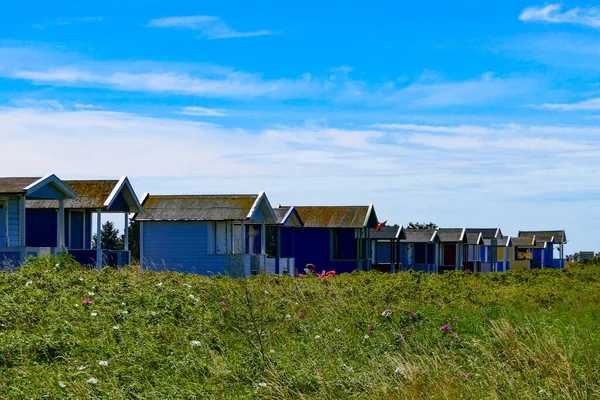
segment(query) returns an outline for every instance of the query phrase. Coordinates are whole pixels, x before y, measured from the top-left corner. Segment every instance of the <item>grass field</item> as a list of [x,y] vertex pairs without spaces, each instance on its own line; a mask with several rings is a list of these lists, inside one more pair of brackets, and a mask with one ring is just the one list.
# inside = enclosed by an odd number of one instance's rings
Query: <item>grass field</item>
[[355,273],[322,280],[314,278],[295,279],[283,276],[256,276],[249,279],[143,272],[130,268],[119,270],[87,270],[65,257],[39,258],[15,272],[0,272],[0,398],[273,398],[356,399],[423,398],[583,399],[600,398],[600,266],[590,262],[563,270],[541,270],[493,274],[446,273],[442,275]]

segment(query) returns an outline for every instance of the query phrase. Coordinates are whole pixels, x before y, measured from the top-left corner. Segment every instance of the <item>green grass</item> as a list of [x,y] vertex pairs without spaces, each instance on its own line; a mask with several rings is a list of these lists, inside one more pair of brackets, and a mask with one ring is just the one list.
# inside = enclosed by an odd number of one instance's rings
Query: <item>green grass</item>
[[355,273],[324,280],[312,278],[295,279],[283,276],[257,276],[247,279],[146,272],[129,269],[86,270],[68,258],[38,258],[15,272],[0,272],[0,398],[247,398],[381,399],[398,398],[494,398],[511,399],[600,398],[600,266],[591,262],[561,270],[541,270],[499,274],[446,273],[442,275]]

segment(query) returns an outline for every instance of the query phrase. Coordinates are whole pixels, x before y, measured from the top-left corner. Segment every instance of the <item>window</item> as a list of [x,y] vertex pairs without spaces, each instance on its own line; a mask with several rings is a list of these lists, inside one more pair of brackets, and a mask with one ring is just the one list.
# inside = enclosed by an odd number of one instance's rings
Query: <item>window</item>
[[[333,258],[339,260],[357,260],[357,241],[354,229],[333,229],[331,234],[333,235]],[[364,253],[364,247],[363,250]]]
[[233,249],[232,243],[233,245],[233,231],[231,222],[227,221],[220,221],[216,222],[210,222],[208,228],[208,254],[231,254]]

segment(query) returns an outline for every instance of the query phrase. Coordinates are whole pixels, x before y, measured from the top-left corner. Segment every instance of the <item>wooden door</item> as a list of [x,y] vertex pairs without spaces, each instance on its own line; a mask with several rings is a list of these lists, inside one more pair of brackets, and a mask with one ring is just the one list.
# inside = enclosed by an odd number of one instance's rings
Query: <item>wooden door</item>
[[456,245],[452,244],[445,244],[444,246],[443,259],[443,265],[448,266],[452,266],[456,265]]

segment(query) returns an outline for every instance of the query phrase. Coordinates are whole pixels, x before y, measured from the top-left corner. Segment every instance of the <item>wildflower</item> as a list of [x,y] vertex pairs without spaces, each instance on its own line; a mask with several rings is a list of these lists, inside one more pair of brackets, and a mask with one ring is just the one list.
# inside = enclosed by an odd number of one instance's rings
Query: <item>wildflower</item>
[[266,289],[264,292],[265,294],[269,294],[269,293]]
[[390,310],[386,310],[384,311],[383,311],[381,315],[384,317],[388,317],[387,318],[391,317],[392,313]]
[[226,306],[223,310],[224,313],[227,313],[229,310],[228,306],[227,308]]
[[106,360],[101,360],[97,362],[99,363],[98,364],[102,366],[108,366],[108,361]]
[[90,291],[88,293],[89,296],[93,296],[96,294],[94,292]]
[[224,301],[222,301],[218,304],[221,306],[225,306],[226,304],[226,302]]
[[449,335],[452,336],[450,337],[456,338],[459,336],[455,333],[453,333]]
[[124,302],[121,303],[122,306],[126,306],[127,304]]
[[156,316],[156,312],[154,311],[153,310],[150,314],[153,316]]
[[465,372],[461,372],[461,374],[465,379],[469,379],[470,378],[469,374]]
[[58,383],[61,388],[65,388],[66,386],[66,384],[64,382],[60,381]]
[[95,312],[93,312],[92,311],[91,316],[96,317],[98,314]]
[[93,378],[93,377],[87,380],[87,382],[91,384],[96,384],[98,383],[98,379],[97,378]]
[[58,263],[54,265],[56,266],[54,267],[59,268],[60,266],[60,264]]
[[444,300],[440,300],[440,304],[444,304]]
[[88,299],[83,299],[82,303],[88,305],[88,304],[92,304],[93,302],[92,300]]
[[257,385],[258,387],[262,387],[263,388],[267,386],[267,383],[263,382],[259,382]]
[[410,330],[410,328],[408,327],[405,329],[408,333]]
[[459,320],[459,316],[455,316],[454,319],[455,320]]
[[315,338],[315,339],[319,339],[322,337],[320,335],[316,335]]
[[373,329],[371,328],[369,328],[367,332],[370,334],[373,333]]
[[395,370],[395,373],[401,373],[403,372],[403,368],[399,366],[399,368],[398,366]]
[[270,349],[270,353],[275,353],[275,350],[274,349]]
[[417,314],[416,312],[412,311],[410,313],[411,316],[415,317]]
[[189,298],[192,300],[196,300],[195,296],[193,294],[189,294]]
[[448,331],[451,330],[451,326],[447,324],[440,326],[440,330],[444,331]]
[[286,294],[285,291],[282,291],[281,294],[284,295]]
[[112,327],[114,330],[119,330],[120,328],[120,326],[118,325],[116,325]]
[[336,328],[333,330],[337,333],[340,333],[342,331],[340,329]]
[[162,284],[164,283],[160,282],[155,286],[160,287],[164,285]]
[[367,335],[364,335],[365,340],[366,339],[370,338],[369,337],[368,333]]
[[285,317],[286,320],[290,320],[291,319],[291,315],[290,314],[286,314]]
[[25,286],[28,286],[32,284],[34,282],[32,280],[28,280],[25,284]]
[[304,312],[300,312],[299,315],[299,317],[303,319],[306,318],[306,314]]
[[192,340],[191,342],[190,340],[190,345],[194,347],[199,347],[201,344],[201,342],[197,340]]
[[78,365],[77,370],[81,371],[86,369],[86,367],[84,366],[79,366]]
[[79,281],[84,281],[84,279],[85,278],[81,277],[80,276]]

